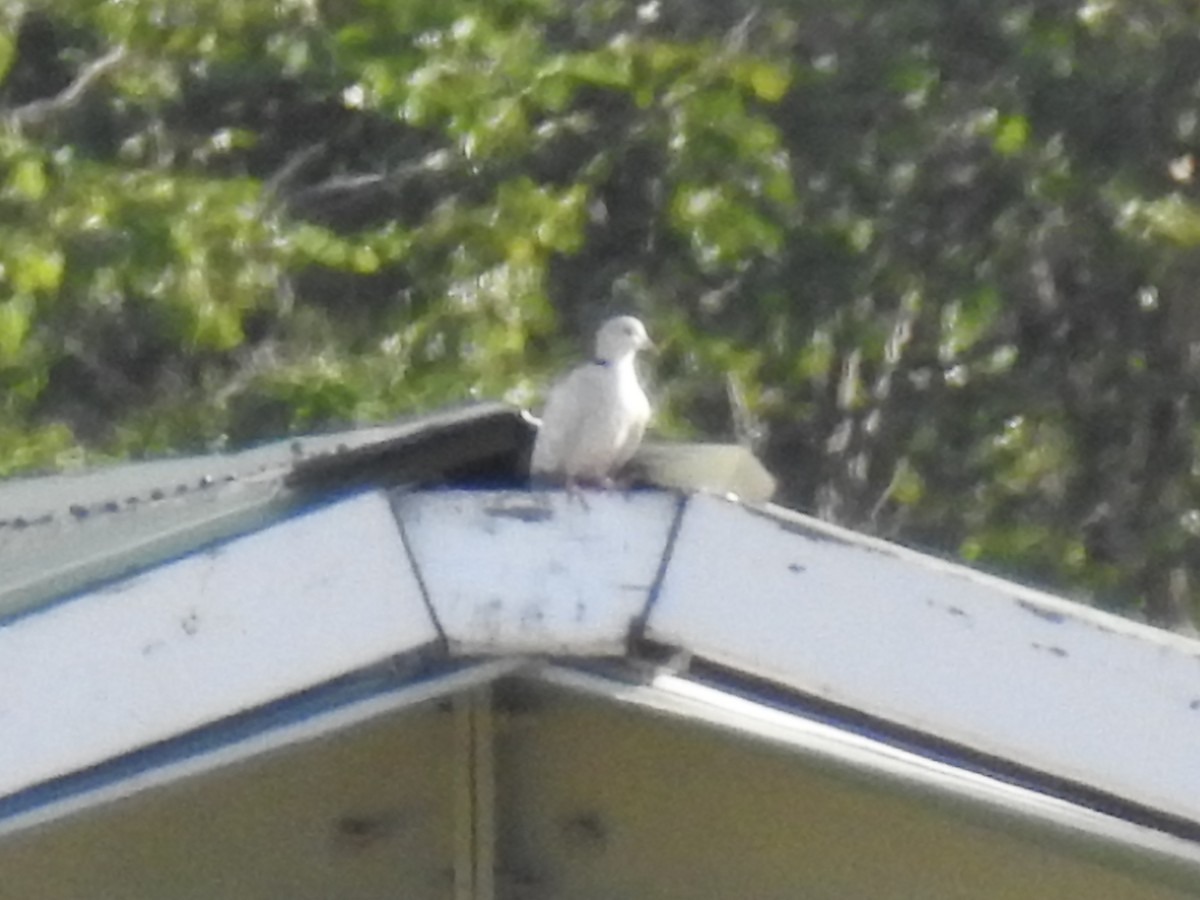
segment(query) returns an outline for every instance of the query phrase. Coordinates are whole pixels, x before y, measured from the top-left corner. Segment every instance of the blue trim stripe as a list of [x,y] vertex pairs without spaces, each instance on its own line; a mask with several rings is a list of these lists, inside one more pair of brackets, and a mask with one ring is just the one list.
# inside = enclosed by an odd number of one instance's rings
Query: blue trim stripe
[[0,823],[13,817],[105,788],[153,770],[203,756],[275,730],[299,724],[348,706],[442,678],[469,666],[464,663],[438,666],[415,677],[380,667],[358,672],[314,687],[171,738],[138,749],[94,766],[34,785],[0,799]]

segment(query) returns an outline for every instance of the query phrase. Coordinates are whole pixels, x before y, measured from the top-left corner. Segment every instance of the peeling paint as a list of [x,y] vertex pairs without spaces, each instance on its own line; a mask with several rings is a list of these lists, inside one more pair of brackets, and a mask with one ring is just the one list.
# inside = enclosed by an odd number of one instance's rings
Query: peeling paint
[[537,630],[539,626],[543,626],[546,616],[539,604],[530,604],[521,611],[520,618],[520,625],[523,630]]
[[397,835],[403,829],[405,816],[398,810],[386,810],[382,811],[346,814],[336,819],[331,830],[331,843],[337,852],[362,852]]
[[611,829],[604,817],[598,812],[589,810],[571,814],[564,819],[560,828],[564,842],[573,849],[600,854],[606,849]]
[[933,609],[940,610],[951,616],[960,618],[970,621],[973,617],[966,610],[957,605],[940,602],[932,597],[925,598],[925,605]]
[[782,531],[800,536],[813,541],[849,547],[854,546],[849,540],[824,531],[806,524],[781,518],[775,515],[762,515],[774,524]]
[[112,582],[23,619],[18,627],[0,627],[0,707],[12,704],[16,719],[3,732],[20,739],[0,740],[0,798],[159,742],[245,710],[330,682],[385,659],[432,645],[437,638],[384,497],[374,493],[359,495],[227,542],[218,560],[191,554],[130,578]]
[[189,636],[193,636],[198,632],[200,619],[198,613],[193,610],[180,621],[180,626],[183,632]]
[[548,521],[554,518],[553,510],[547,505],[523,502],[487,506],[484,513],[492,517],[512,519],[528,523],[536,523]]
[[680,501],[675,495],[657,491],[599,492],[590,498],[588,511],[564,491],[517,492],[442,490],[426,492],[393,492],[393,503],[406,543],[428,593],[431,608],[456,654],[508,652],[606,654],[621,653],[627,637],[624,623],[645,609],[658,575]]
[[1069,655],[1067,651],[1061,647],[1050,645],[1044,645],[1033,641],[1030,646],[1037,650],[1042,651],[1061,658],[1065,658]]
[[868,542],[863,540],[863,536],[847,531],[843,534],[837,533],[843,530],[831,525],[828,530],[819,526],[818,520],[808,518],[800,513],[780,507],[773,506],[765,508],[735,503],[731,503],[751,514],[769,522],[782,531],[802,537],[814,542],[834,545],[871,553],[887,558],[899,558],[898,547],[879,541]]
[[1015,603],[1022,609],[1048,622],[1055,624],[1061,624],[1067,620],[1067,616],[1063,613],[1038,605],[1024,599],[1018,598]]
[[[98,516],[111,516],[134,511],[144,504],[158,504],[173,497],[183,497],[197,490],[208,490],[218,486],[218,480],[213,475],[204,475],[194,485],[179,483],[171,490],[161,487],[150,488],[142,495],[129,495],[120,501],[114,498],[104,499],[89,503],[73,502],[66,505],[66,514],[81,525]],[[56,521],[56,513],[52,510],[43,512],[20,515],[10,519],[0,520],[0,527],[10,526],[17,530],[50,525]],[[238,480],[238,475],[228,474],[220,478],[220,484],[227,485]]]

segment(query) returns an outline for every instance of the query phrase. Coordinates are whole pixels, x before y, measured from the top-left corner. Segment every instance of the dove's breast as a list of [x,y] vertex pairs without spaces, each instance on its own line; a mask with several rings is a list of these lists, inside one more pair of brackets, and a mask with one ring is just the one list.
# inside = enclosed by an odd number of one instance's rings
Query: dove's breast
[[531,469],[535,474],[551,474],[573,479],[604,480],[629,459],[640,443],[651,413],[650,404],[638,381],[633,366],[601,366],[592,364],[576,370],[552,392],[534,448]]

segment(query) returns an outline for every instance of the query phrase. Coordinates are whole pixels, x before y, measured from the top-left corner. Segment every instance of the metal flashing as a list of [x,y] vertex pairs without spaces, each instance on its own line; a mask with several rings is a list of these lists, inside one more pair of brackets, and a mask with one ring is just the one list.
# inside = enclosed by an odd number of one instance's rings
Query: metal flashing
[[306,506],[327,502],[357,487],[386,483],[436,481],[449,477],[499,478],[505,472],[512,481],[532,429],[516,408],[502,403],[479,403],[378,427],[292,438],[237,452],[120,464],[71,473],[0,481],[0,623],[60,598],[266,526]]

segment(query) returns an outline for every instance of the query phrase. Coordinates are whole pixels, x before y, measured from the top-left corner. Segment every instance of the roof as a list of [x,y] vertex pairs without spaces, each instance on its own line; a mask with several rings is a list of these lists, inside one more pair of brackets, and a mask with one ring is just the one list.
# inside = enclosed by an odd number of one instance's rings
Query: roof
[[[537,421],[518,408],[503,403],[485,402],[413,417],[390,425],[292,438],[237,452],[136,462],[64,474],[0,481],[0,621],[93,584],[116,578],[235,535],[263,527],[320,498],[328,498],[364,484],[421,484],[470,483],[477,486],[522,486]],[[707,444],[657,445],[649,441],[632,463],[633,476],[643,482],[668,487],[738,493],[742,497],[765,500],[774,490],[774,481],[751,454],[735,446]]]
[[318,494],[330,495],[366,480],[422,482],[473,475],[485,481],[514,480],[520,456],[527,451],[533,428],[511,405],[483,403],[378,427],[286,439],[239,452],[127,463],[65,474],[0,481],[0,621],[86,586],[127,574],[205,545],[271,524]]
[[[1194,764],[1200,644],[769,505],[746,504],[708,493],[643,490],[579,494],[527,489],[512,477],[532,432],[509,408],[490,407],[376,432],[360,445],[330,437],[296,462],[282,444],[234,458],[233,479],[128,506],[181,524],[175,546],[155,543],[153,522],[126,532],[105,498],[149,490],[185,469],[127,470],[116,494],[102,475],[24,484],[23,516],[39,508],[69,509],[0,538],[0,563],[22,542],[69,574],[0,576],[0,597],[34,602],[0,628],[0,728],[21,740],[0,742],[0,840],[163,784],[386,716],[488,688],[518,711],[527,702],[600,704],[731,733],[835,774],[1008,828],[1035,846],[1043,841],[1180,890],[1200,882],[1200,777]],[[73,567],[69,542],[84,532],[94,549],[90,574]],[[467,472],[474,487],[433,483],[447,471]],[[573,829],[584,836],[595,831],[586,815]]]
[[[1196,896],[1196,866],[1180,853],[1177,839],[954,767],[666,673],[642,680],[549,659],[474,660],[473,664],[424,678],[376,672],[374,689],[342,683],[340,703],[309,693],[271,709],[272,728],[249,731],[245,718],[128,759],[121,781],[0,824],[0,862],[10,894],[62,900],[102,896],[144,900],[179,894],[240,900],[284,895],[297,898],[644,897],[668,900],[737,896],[784,900],[797,896],[918,896],[926,900],[1005,900],[1033,895],[1078,900],[1177,900]],[[55,818],[30,826],[38,812]]]

